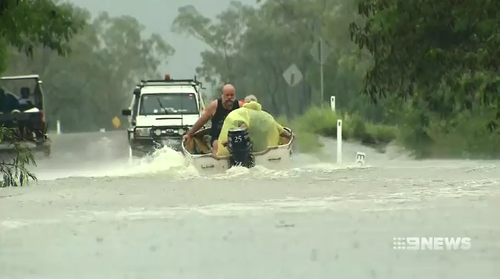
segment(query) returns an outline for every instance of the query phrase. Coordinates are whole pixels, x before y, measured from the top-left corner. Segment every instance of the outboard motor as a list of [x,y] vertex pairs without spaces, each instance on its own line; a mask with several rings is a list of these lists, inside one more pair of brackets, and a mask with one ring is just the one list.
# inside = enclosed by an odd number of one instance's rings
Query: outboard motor
[[237,128],[228,131],[228,145],[227,147],[230,154],[230,167],[237,166],[241,166],[249,168],[254,167],[255,164],[253,155],[251,153],[252,148],[252,144],[247,128]]

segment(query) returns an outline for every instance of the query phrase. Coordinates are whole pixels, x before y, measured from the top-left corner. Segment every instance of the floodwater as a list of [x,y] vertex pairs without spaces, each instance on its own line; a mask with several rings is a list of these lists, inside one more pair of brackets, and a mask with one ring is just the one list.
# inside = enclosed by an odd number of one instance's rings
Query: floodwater
[[[170,150],[163,150],[151,158],[129,164],[125,133],[63,134],[54,138],[54,154],[50,160],[40,160],[36,172],[40,180],[28,187],[0,189],[0,279],[35,278],[107,278],[177,278],[258,279],[332,278],[353,279],[412,278],[441,279],[500,278],[500,161],[414,161],[397,154],[379,154],[354,144],[344,144],[344,165],[335,165],[335,144],[318,156],[299,155],[295,157],[294,168],[281,170],[255,169],[233,169],[223,174],[206,176],[185,165],[181,156]],[[444,245],[424,246],[430,249],[410,250],[409,242],[395,248],[394,238],[404,237],[430,238],[444,237]],[[356,150],[367,153],[366,166],[355,166],[354,161]],[[449,244],[450,238],[470,238],[470,246]]]

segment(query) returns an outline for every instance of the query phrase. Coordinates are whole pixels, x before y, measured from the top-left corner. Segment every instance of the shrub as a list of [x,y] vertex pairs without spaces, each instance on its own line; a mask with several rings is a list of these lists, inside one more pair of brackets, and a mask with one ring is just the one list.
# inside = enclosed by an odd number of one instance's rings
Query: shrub
[[342,117],[342,113],[333,111],[325,108],[312,107],[303,115],[297,117],[291,121],[282,116],[278,118],[279,122],[291,128],[296,135],[297,143],[302,152],[313,152],[318,150],[323,146],[319,141],[318,136],[336,138],[337,134],[337,121],[339,118],[343,120],[343,127],[342,136],[344,140],[355,140],[359,141],[363,144],[379,148],[386,145],[396,139],[398,135],[398,131],[396,127],[379,124],[367,123],[357,114],[346,117]]
[[37,166],[36,165],[33,155],[30,150],[24,147],[21,140],[17,138],[16,134],[11,130],[4,127],[0,127],[0,139],[3,139],[3,142],[7,142],[13,146],[13,157],[9,160],[3,159],[5,158],[0,159],[0,172],[2,176],[0,180],[0,187],[17,186],[22,186],[26,184],[31,180],[35,180],[37,179],[35,175],[26,169],[26,166],[30,164]]

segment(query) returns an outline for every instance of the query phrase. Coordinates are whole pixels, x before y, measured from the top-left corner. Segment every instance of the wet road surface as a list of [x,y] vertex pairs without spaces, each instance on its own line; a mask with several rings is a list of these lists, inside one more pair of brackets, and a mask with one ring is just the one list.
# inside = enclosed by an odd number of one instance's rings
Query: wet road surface
[[[207,177],[183,166],[178,155],[168,151],[149,162],[133,167],[126,165],[120,134],[96,134],[80,136],[70,142],[60,139],[58,148],[62,151],[49,161],[41,161],[37,172],[41,179],[35,186],[0,189],[0,278],[258,278],[262,279],[293,278],[456,278],[499,278],[500,270],[500,163],[491,161],[438,161],[416,162],[401,159],[393,160],[381,155],[368,155],[366,167],[338,166],[299,155],[296,169],[276,171],[258,168],[252,170],[234,169],[225,174]],[[470,250],[451,249],[410,251],[394,249],[393,237],[471,237]],[[347,146],[345,153],[353,153],[361,147]],[[89,143],[106,138],[97,148]]]

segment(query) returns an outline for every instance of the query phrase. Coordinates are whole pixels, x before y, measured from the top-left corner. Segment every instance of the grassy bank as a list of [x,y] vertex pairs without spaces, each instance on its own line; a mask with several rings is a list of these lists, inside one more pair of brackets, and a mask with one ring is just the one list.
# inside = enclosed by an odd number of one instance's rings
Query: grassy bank
[[[500,159],[500,126],[495,130],[491,131],[487,128],[496,114],[496,110],[487,110],[468,112],[461,112],[448,121],[429,113],[424,113],[413,110],[409,110],[401,116],[399,127],[372,123],[363,119],[357,115],[345,116],[327,109],[312,107],[303,115],[291,120],[281,117],[277,119],[281,123],[293,129],[297,137],[298,146],[302,152],[314,152],[323,147],[319,140],[319,136],[330,138],[337,138],[337,119],[343,119],[343,129],[342,134],[343,140],[358,142],[366,146],[372,147],[383,153],[389,143],[393,142],[411,152],[416,159],[431,158],[476,159]],[[425,124],[421,119],[426,119]]]
[[296,135],[298,145],[301,151],[306,152],[314,152],[318,150],[322,147],[318,137],[321,136],[331,138],[336,138],[337,134],[337,120],[342,118],[343,122],[342,135],[343,140],[357,141],[364,145],[373,147],[383,152],[385,146],[398,138],[398,129],[395,127],[367,122],[356,115],[337,115],[338,112],[331,111],[330,109],[324,109],[316,107],[312,107],[303,115],[291,120],[281,117],[277,118],[278,122],[291,128]]

